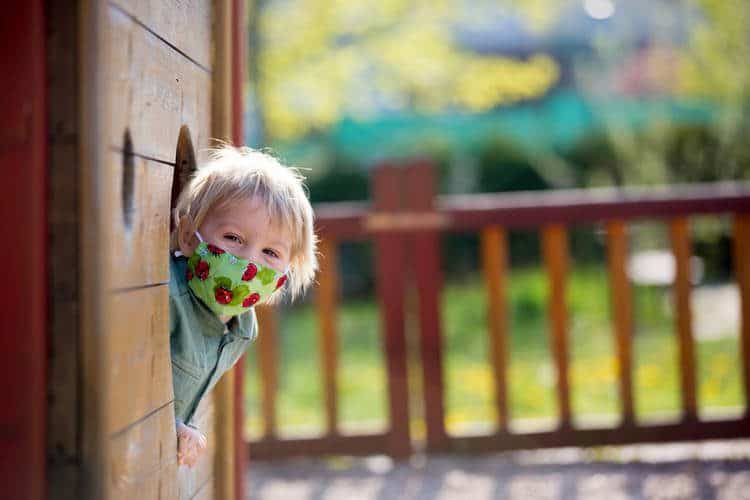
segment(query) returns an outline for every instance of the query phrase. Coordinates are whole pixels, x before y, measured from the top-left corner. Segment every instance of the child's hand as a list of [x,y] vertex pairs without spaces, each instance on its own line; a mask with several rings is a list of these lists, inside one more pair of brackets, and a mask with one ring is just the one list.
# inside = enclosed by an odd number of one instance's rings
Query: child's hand
[[180,422],[177,425],[178,451],[178,465],[186,465],[191,468],[196,464],[198,459],[207,446],[207,441],[205,436],[199,431]]

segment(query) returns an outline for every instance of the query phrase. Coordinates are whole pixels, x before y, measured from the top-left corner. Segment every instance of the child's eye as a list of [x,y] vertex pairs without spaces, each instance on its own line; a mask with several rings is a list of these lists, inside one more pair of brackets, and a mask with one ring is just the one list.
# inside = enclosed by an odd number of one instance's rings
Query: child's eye
[[236,243],[240,243],[241,241],[241,239],[237,236],[233,234],[228,234],[224,235],[224,237],[225,239]]
[[278,254],[273,249],[267,248],[268,249],[264,249],[264,253],[274,258],[279,258]]

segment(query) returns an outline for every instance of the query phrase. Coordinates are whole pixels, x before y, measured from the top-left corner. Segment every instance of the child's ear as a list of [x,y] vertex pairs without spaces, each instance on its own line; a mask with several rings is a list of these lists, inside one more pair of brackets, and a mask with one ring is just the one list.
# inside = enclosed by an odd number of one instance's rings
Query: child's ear
[[183,255],[187,257],[191,257],[199,242],[197,238],[194,234],[195,229],[194,228],[191,220],[185,215],[180,217],[178,233],[177,235],[178,239],[179,248]]

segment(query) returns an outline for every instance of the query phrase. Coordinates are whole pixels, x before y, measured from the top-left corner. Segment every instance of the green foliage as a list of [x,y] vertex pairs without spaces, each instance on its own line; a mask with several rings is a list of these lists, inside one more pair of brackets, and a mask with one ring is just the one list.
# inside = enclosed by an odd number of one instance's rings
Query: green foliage
[[369,179],[365,166],[352,161],[338,159],[321,175],[310,180],[308,184],[311,199],[313,203],[342,201],[359,201],[368,199],[369,189]]
[[479,169],[479,192],[496,192],[542,190],[551,187],[538,172],[537,168],[529,154],[518,146],[503,140],[497,139],[485,145],[478,153]]

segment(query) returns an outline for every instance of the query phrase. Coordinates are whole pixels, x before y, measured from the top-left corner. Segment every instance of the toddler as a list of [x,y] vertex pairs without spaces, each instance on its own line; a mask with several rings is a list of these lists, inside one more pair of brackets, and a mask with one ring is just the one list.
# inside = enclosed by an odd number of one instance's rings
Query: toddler
[[178,463],[192,467],[207,445],[205,437],[192,421],[196,408],[201,400],[241,356],[258,333],[254,305],[276,302],[282,294],[295,298],[312,282],[316,268],[316,240],[313,230],[313,214],[299,172],[281,165],[274,157],[252,149],[223,146],[212,151],[210,161],[200,167],[180,195],[174,213],[175,226],[170,241],[170,339],[178,452]]

